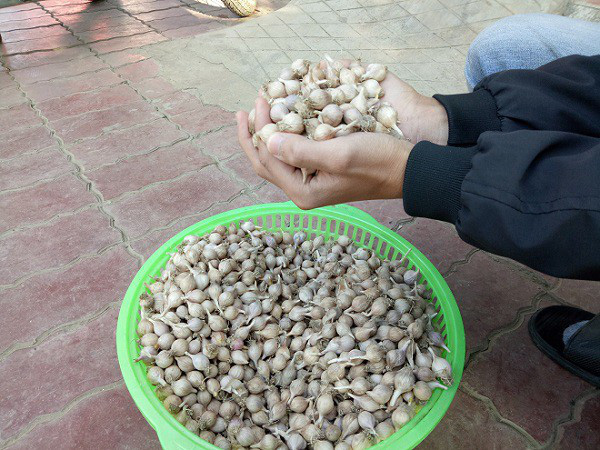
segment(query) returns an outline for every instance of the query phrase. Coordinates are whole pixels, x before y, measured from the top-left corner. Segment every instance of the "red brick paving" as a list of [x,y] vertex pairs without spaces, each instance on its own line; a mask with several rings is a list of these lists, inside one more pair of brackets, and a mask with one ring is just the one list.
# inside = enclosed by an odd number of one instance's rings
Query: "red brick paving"
[[20,254],[24,256],[17,259],[10,259],[10,265],[0,265],[0,286],[11,284],[21,279],[29,277],[41,270],[55,269],[72,262],[77,258],[95,253],[119,242],[119,233],[114,229],[109,227],[109,219],[94,208],[62,217],[32,228],[14,232],[1,238],[0,255],[0,261],[9,261],[10,255]]
[[565,301],[581,307],[591,312],[596,313],[600,313],[600,282],[569,280],[561,280],[560,286],[556,289],[555,293]]
[[7,43],[40,38],[44,38],[50,36],[69,34],[67,30],[58,24],[57,25],[39,28],[21,29],[2,33],[2,42]]
[[90,44],[90,48],[94,51],[100,54],[123,50],[160,42],[166,40],[166,38],[155,32],[147,32],[147,33],[124,37],[122,37]]
[[55,147],[50,147],[45,150],[35,153],[30,153],[18,158],[11,159],[0,164],[0,190],[20,188],[34,183],[40,180],[57,178],[55,177],[72,171],[72,165],[68,162],[66,157]]
[[161,114],[151,105],[140,99],[140,101],[107,109],[88,112],[75,116],[50,122],[50,126],[58,133],[66,144],[71,144],[83,139],[97,137],[112,132],[116,130],[120,130],[149,122],[161,117]]
[[[521,308],[529,307],[532,301],[533,296],[541,292],[540,286],[525,279],[519,274],[508,267],[496,263],[486,255],[481,252],[476,252],[470,259],[468,264],[457,265],[454,271],[446,277],[448,283],[457,301],[464,323],[467,341],[467,349],[472,349],[487,345],[487,336],[492,332],[508,325],[514,320],[516,311]],[[436,234],[434,230],[429,235],[432,240]]]
[[[257,178],[238,146],[232,112],[202,103],[193,93],[182,91],[161,76],[158,64],[144,55],[143,46],[230,26],[237,21],[218,19],[219,9],[192,2],[187,8],[180,0],[119,0],[99,2],[80,0],[45,0],[40,5],[31,3],[0,9],[0,31],[4,40],[0,70],[0,230],[0,329],[0,373],[18,373],[19,377],[4,377],[0,389],[0,447],[15,440],[14,448],[158,448],[157,437],[134,406],[120,379],[113,345],[118,303],[140,262],[176,232],[213,214],[254,203],[288,200],[279,189]],[[559,299],[598,312],[598,283],[557,280],[471,249],[448,225],[407,216],[400,201],[382,200],[354,204],[419,247],[444,275],[457,299],[465,325],[470,356],[464,384],[443,421],[423,444],[423,448],[523,448],[536,442],[559,448],[598,448],[599,393],[549,361],[533,347],[526,333],[526,321],[538,303],[543,306]],[[91,189],[76,174],[91,181]]]
[[40,103],[46,100],[57,98],[98,89],[118,84],[124,83],[123,79],[109,69],[101,69],[98,71],[76,75],[67,79],[61,78],[55,78],[51,80],[38,82],[24,87],[27,96],[36,103]]
[[[91,399],[80,402],[65,414],[56,420],[37,427],[23,439],[15,444],[12,448],[27,450],[34,448],[105,448],[107,441],[115,448],[145,450],[157,450],[161,448],[156,438],[155,432],[139,413],[125,386],[121,386],[104,392],[100,392]],[[117,428],[119,433],[114,433]]]
[[164,146],[185,138],[186,134],[177,130],[175,126],[165,119],[158,119],[151,122],[123,130],[112,131],[96,138],[85,140],[68,148],[87,169],[92,170],[104,164],[112,164],[124,157],[146,153],[159,146]]
[[11,72],[17,82],[25,85],[55,79],[67,79],[71,77],[85,73],[97,71],[107,67],[101,60],[94,56],[89,52],[85,52],[86,54],[84,58],[65,61],[59,61],[41,65],[37,65],[19,70],[12,70]]
[[438,450],[456,449],[467,450],[494,449],[522,449],[526,447],[526,441],[512,428],[495,420],[485,404],[475,399],[471,396],[459,390],[448,411],[440,423],[418,448]]
[[15,375],[3,379],[3,400],[0,406],[0,431],[4,439],[9,439],[30,423],[32,417],[59,411],[67,404],[88,391],[120,380],[121,376],[116,357],[114,332],[118,312],[118,308],[112,308],[98,319],[82,326],[74,332],[56,335],[39,345],[16,352],[0,363],[2,373]]
[[83,183],[72,175],[64,175],[50,181],[42,182],[30,187],[11,192],[11,191],[0,194],[0,208],[3,212],[0,222],[0,233],[10,229],[31,223],[35,223],[47,220],[58,214],[75,210],[94,202],[94,197],[85,190],[81,189]]
[[8,159],[16,157],[23,154],[27,154],[50,147],[56,146],[56,141],[51,137],[50,133],[43,125],[33,128],[23,128],[4,133],[0,133],[0,142],[2,142],[2,148],[0,148],[0,159]]
[[572,448],[572,443],[577,443],[579,448],[590,449],[595,449],[600,448],[600,437],[597,432],[600,421],[600,393],[596,392],[595,397],[584,403],[582,410],[579,414],[580,420],[568,425],[564,427],[564,432],[559,448],[564,449]]
[[[4,312],[0,320],[4,331],[0,336],[0,353],[13,344],[18,334],[18,342],[31,342],[45,331],[80,319],[100,310],[108,304],[119,300],[131,281],[130,273],[136,270],[137,262],[121,247],[117,247],[97,256],[84,260],[80,263],[59,271],[37,275],[13,288],[6,290],[0,298],[0,304]],[[29,299],[24,303],[22,299]]]
[[103,193],[105,200],[109,200],[126,192],[138,190],[152,183],[164,182],[177,177],[185,173],[195,172],[207,165],[215,163],[212,159],[204,155],[197,146],[187,140],[169,147],[158,149],[151,153],[132,157],[122,162],[106,166],[88,173],[88,178],[94,183],[96,188]]
[[79,93],[57,98],[42,102],[37,105],[44,115],[50,122],[87,113],[97,110],[103,110],[133,103],[139,101],[139,97],[131,87],[124,85],[118,85],[91,92]]
[[25,20],[10,20],[0,21],[0,33],[17,30],[29,29],[39,27],[44,27],[59,24],[55,19],[48,15],[44,15],[42,16],[33,18]]
[[15,130],[19,128],[35,126],[35,125],[39,125],[43,122],[37,115],[33,108],[27,103],[23,103],[6,109],[0,109],[0,122],[2,125],[4,132]]
[[[209,207],[217,201],[225,202],[244,187],[230,179],[227,175],[220,171],[214,166],[208,166],[188,175],[183,176],[168,183],[153,185],[139,192],[135,192],[122,198],[106,207],[107,211],[115,218],[116,222],[133,239],[157,227],[166,225],[176,217],[196,213]],[[144,217],[145,221],[140,221],[138,217]]]
[[[538,441],[543,442],[549,439],[555,422],[569,415],[572,399],[586,390],[590,390],[590,385],[560,367],[540,352],[530,340],[527,329],[527,321],[532,314],[525,314],[523,322],[516,330],[498,337],[489,351],[480,355],[465,371],[464,382],[481,394],[490,398],[502,416],[520,426]],[[539,307],[547,306],[553,303],[544,299]],[[463,316],[466,322],[470,319]]]
[[208,106],[189,112],[172,115],[171,120],[178,125],[185,131],[193,135],[208,132],[222,126],[233,124],[235,121],[234,114],[217,107]]

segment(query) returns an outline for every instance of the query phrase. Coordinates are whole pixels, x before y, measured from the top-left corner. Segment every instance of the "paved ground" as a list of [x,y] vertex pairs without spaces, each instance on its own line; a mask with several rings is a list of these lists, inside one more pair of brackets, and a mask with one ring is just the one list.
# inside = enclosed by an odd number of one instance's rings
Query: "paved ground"
[[[235,20],[214,0],[204,3],[191,0],[107,0],[90,3],[83,0],[47,0],[0,9],[1,56],[0,79],[0,416],[0,448],[158,448],[156,437],[134,406],[122,382],[115,355],[114,330],[120,301],[135,271],[159,244],[186,226],[221,211],[254,203],[284,200],[281,193],[252,174],[234,139],[233,110],[251,105],[258,84],[296,57],[316,59],[326,52],[383,62],[424,93],[464,91],[462,69],[469,42],[488,24],[511,13],[560,10],[587,18],[598,14],[597,3],[527,0],[405,0],[260,1],[260,18]],[[399,202],[363,202],[359,206],[418,246],[437,266],[457,296],[466,327],[469,357],[463,384],[447,416],[422,446],[428,448],[600,447],[600,392],[558,368],[536,351],[526,334],[526,321],[539,306],[569,302],[598,312],[598,283],[565,281],[545,276],[463,244],[449,225],[407,217]]]

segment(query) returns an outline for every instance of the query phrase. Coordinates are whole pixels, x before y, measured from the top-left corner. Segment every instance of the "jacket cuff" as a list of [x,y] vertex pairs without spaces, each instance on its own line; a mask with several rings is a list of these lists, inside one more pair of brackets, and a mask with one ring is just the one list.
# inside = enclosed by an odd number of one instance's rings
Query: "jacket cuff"
[[456,223],[461,204],[461,186],[466,175],[471,168],[471,161],[476,152],[476,147],[465,148],[446,146],[440,146],[423,140],[414,146],[409,156],[405,173],[403,188],[404,207],[407,214],[416,217],[422,217]]
[[451,95],[443,95],[437,94],[432,97],[442,104],[448,114],[449,132],[448,145],[475,145],[480,134],[487,131],[501,131],[501,122],[499,117],[496,103],[494,98],[490,92],[481,88],[471,93]]

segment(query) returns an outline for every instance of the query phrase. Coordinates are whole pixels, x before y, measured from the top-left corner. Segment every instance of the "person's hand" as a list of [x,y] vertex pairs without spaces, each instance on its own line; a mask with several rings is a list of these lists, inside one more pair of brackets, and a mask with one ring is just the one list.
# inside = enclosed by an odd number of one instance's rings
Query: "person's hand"
[[[415,89],[388,70],[386,78],[380,84],[384,91],[383,101],[390,103],[396,110],[398,115],[398,125],[404,136],[414,144],[424,140],[440,145],[447,145],[448,137],[448,117],[444,108],[436,99],[419,94]],[[340,61],[347,67],[351,64],[351,60]],[[326,62],[322,61],[320,66],[325,67]],[[363,64],[366,68],[367,64]]]
[[398,114],[398,125],[405,136],[414,144],[424,140],[441,145],[447,145],[448,139],[448,121],[447,114],[443,106],[436,99],[419,94],[415,89],[392,73],[388,72],[386,79],[380,83],[384,91],[383,99],[391,104],[396,110]]
[[[357,133],[325,141],[313,141],[303,136],[286,133],[276,133],[269,139],[268,146],[261,142],[255,149],[248,128],[248,114],[240,111],[237,115],[239,142],[258,175],[281,188],[296,205],[303,209],[310,209],[321,206],[369,199],[402,198],[402,189],[407,158],[414,144],[380,133]],[[256,100],[255,128],[258,130],[271,121],[269,115],[269,105],[262,97]],[[318,170],[317,176],[310,176],[304,184],[299,166]]]

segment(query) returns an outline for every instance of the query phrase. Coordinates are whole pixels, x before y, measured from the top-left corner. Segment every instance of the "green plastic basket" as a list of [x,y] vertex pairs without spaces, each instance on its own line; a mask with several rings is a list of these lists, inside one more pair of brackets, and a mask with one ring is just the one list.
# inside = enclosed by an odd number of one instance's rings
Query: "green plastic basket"
[[409,267],[419,267],[422,278],[432,290],[431,299],[440,311],[436,318],[451,354],[445,355],[453,368],[454,385],[447,390],[435,389],[432,397],[413,419],[393,435],[371,448],[374,449],[413,449],[430,433],[443,417],[453,399],[462,375],[465,356],[465,341],[463,323],[453,295],[443,278],[431,263],[417,249],[404,239],[379,223],[369,215],[359,209],[345,205],[340,205],[304,211],[290,202],[240,208],[210,217],[184,230],[163,244],[146,262],[136,275],[128,289],[121,307],[117,326],[116,341],[119,364],[127,387],[138,408],[157,433],[161,445],[165,450],[186,449],[218,449],[186,429],[166,410],[154,393],[155,388],[147,381],[145,364],[132,362],[139,355],[139,347],[136,343],[136,326],[139,319],[139,295],[146,290],[143,283],[150,281],[150,277],[158,275],[177,245],[189,234],[203,235],[218,226],[250,220],[267,230],[305,230],[309,236],[322,235],[327,238],[346,234],[361,246],[375,250],[381,258],[396,259],[410,251],[407,257]]

